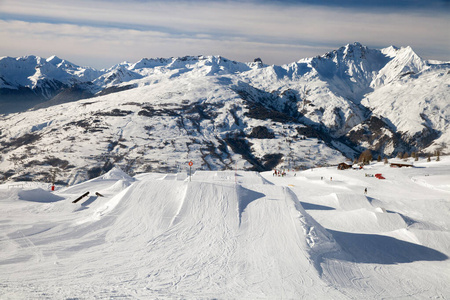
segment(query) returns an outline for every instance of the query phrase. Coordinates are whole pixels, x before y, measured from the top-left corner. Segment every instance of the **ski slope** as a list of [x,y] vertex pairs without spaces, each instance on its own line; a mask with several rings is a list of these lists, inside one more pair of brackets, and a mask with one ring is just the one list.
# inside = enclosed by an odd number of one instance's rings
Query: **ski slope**
[[[92,180],[52,192],[47,185],[40,183],[3,184],[0,188],[0,299],[86,299],[109,298],[144,299],[152,298],[227,299],[311,299],[450,298],[450,264],[450,159],[445,156],[441,162],[415,162],[415,168],[395,169],[381,163],[375,163],[360,170],[337,171],[334,167],[287,173],[286,177],[274,177],[272,172],[196,171],[190,179],[186,173],[172,174],[144,173],[131,178],[117,168]],[[381,172],[386,179],[382,181],[369,175]],[[76,203],[71,202],[86,192],[91,193]]]

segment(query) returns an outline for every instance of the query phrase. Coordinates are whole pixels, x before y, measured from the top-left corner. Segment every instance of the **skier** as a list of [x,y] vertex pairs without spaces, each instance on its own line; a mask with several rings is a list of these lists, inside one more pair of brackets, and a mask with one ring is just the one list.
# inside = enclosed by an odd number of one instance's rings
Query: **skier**
[[365,194],[367,194],[367,188],[365,188],[364,193]]

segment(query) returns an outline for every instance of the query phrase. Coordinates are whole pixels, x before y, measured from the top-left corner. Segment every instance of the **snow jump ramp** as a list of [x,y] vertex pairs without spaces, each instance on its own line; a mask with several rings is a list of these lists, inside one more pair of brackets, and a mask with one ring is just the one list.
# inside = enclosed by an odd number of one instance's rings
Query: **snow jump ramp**
[[[251,184],[236,184],[234,176],[214,176],[214,172],[205,172],[193,177],[193,181],[145,180],[135,183],[127,192],[114,210],[118,217],[106,234],[106,240],[112,253],[128,253],[139,260],[138,272],[149,280],[148,284],[164,296],[175,292],[179,295],[197,295],[203,297],[214,297],[218,295],[229,299],[237,296],[252,297],[296,298],[309,294],[315,289],[331,289],[321,280],[310,255],[312,245],[321,245],[320,237],[326,238],[327,233],[315,234],[321,227],[308,223],[311,218],[299,211],[300,202],[284,187],[267,184],[257,174],[247,173],[239,179]],[[305,286],[305,281],[314,284]]]

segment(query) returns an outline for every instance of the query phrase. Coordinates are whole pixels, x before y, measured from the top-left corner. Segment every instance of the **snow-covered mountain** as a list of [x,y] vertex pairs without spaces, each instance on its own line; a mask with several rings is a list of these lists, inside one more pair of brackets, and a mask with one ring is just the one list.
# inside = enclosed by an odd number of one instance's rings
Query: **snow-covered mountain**
[[230,169],[237,168],[265,170],[275,167],[308,167],[342,161],[347,157],[353,159],[366,149],[371,149],[376,154],[392,156],[400,152],[436,151],[447,152],[450,141],[450,63],[422,60],[410,47],[400,48],[370,49],[358,43],[353,43],[326,54],[282,66],[266,65],[258,59],[251,63],[235,62],[219,56],[190,56],[178,58],[143,59],[136,63],[124,62],[105,70],[80,67],[56,57],[45,59],[33,56],[18,58],[5,57],[0,59],[0,109],[5,112],[16,112],[2,116],[0,138],[3,176],[25,178],[36,175],[47,176],[49,167],[58,167],[63,181],[70,183],[93,177],[118,165],[130,172],[167,171],[184,168],[187,161],[193,160],[198,169]]
[[63,90],[84,83],[89,83],[105,72],[99,71],[89,67],[81,67],[67,61],[54,56],[47,59],[35,56],[27,56],[18,58],[6,57],[0,58],[0,113],[20,112],[46,101],[50,100]]

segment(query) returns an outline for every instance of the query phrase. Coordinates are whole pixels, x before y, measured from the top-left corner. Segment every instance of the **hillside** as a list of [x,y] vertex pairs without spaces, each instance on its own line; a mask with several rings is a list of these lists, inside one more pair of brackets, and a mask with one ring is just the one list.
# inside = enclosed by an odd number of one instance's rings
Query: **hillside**
[[[276,177],[270,172],[199,171],[195,169],[191,179],[184,173],[172,174],[144,173],[132,178],[117,168],[97,178],[69,187],[58,187],[56,192],[50,192],[47,185],[25,182],[0,186],[1,231],[0,236],[0,295],[1,299],[30,298],[252,298],[264,299],[285,298],[291,299],[312,298],[324,299],[445,298],[450,294],[450,242],[449,203],[450,157],[443,157],[441,162],[416,161],[414,168],[392,168],[382,163],[372,163],[363,169],[339,171],[334,167],[312,169]],[[76,203],[71,202],[85,192],[91,193]],[[370,176],[379,172],[387,179],[381,180]]]
[[450,137],[449,77],[450,67],[448,63],[422,60],[410,47],[400,48],[370,49],[356,42],[324,55],[281,66],[266,65],[260,60],[250,63],[235,62],[219,56],[192,56],[177,58],[143,59],[136,63],[125,62],[104,70],[81,67],[56,57],[45,59],[33,56],[20,58],[0,58],[0,104],[3,112],[16,111],[0,118],[0,165],[3,179],[22,180],[44,180],[57,168],[59,181],[69,184],[92,178],[106,172],[116,165],[132,174],[151,171],[174,172],[193,160],[205,170],[225,170],[238,169],[264,171],[278,166],[299,169],[338,163],[348,158],[353,159],[366,149],[372,149],[373,155],[394,156],[401,152],[446,153]]

